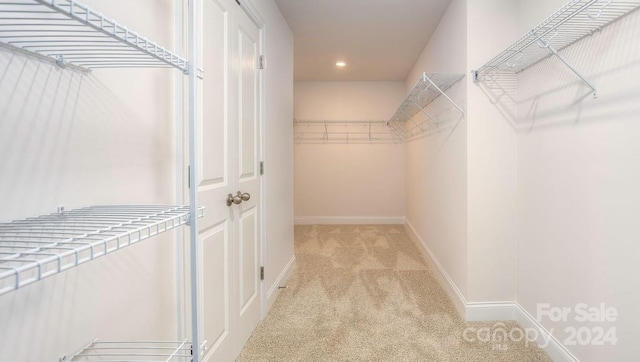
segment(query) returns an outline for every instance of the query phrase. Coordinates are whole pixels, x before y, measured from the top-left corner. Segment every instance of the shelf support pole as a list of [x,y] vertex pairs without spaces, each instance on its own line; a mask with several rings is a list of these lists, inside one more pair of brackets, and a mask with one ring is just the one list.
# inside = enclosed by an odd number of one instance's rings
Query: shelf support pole
[[[411,98],[411,103],[415,105],[419,110],[422,113],[426,116],[437,126],[439,126],[439,124],[437,120],[428,113],[425,109],[421,107],[412,99]],[[416,123],[412,121],[414,124]],[[417,127],[417,124],[416,125]]]
[[444,92],[425,74],[424,77],[439,93],[443,96],[455,107],[461,112],[464,117],[465,113],[463,109],[455,102]]
[[188,97],[189,161],[189,176],[192,184],[189,190],[190,222],[190,285],[191,303],[191,322],[192,362],[200,362],[200,345],[201,347],[199,328],[199,267],[200,261],[197,213],[198,206],[197,189],[198,161],[197,113],[197,81],[198,69],[197,62],[198,56],[197,7],[197,0],[188,0]]
[[592,89],[593,93],[593,98],[597,98],[598,94],[597,90],[593,84],[583,76],[561,56],[553,46],[547,44],[546,48],[547,48],[560,60],[578,77],[590,88]]

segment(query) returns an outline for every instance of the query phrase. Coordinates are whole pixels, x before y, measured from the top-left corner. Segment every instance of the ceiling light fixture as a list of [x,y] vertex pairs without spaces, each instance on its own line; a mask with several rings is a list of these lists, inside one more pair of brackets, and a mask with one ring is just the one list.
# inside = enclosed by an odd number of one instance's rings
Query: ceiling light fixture
[[345,67],[346,65],[347,64],[343,61],[338,61],[337,63],[336,61],[336,66],[341,67]]

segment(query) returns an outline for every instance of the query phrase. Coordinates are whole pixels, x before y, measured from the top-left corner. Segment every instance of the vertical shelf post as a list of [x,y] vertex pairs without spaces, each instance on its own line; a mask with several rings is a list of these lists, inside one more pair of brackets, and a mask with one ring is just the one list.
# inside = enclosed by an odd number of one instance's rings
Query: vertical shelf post
[[190,290],[191,298],[192,362],[200,362],[199,304],[199,272],[200,258],[198,238],[198,225],[197,220],[194,216],[198,206],[197,189],[197,179],[199,164],[197,154],[198,149],[197,126],[197,72],[198,68],[197,63],[198,56],[197,39],[197,0],[188,0],[188,57],[189,61],[188,74],[188,92],[189,98],[188,103],[189,151],[189,178],[191,182],[189,189],[189,204],[191,212],[190,229]]

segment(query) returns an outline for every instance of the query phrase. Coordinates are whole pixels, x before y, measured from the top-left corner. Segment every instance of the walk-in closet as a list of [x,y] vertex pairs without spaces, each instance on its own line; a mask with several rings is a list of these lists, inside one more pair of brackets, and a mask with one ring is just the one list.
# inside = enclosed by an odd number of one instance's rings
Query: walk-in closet
[[637,274],[640,161],[640,0],[120,0],[0,0],[0,362],[417,361],[635,361],[640,358],[635,321],[640,319]]
[[[358,18],[332,12],[320,4],[303,6],[291,1],[278,1],[295,34],[294,151],[296,246],[297,260],[311,270],[323,261],[345,274],[344,284],[326,291],[326,302],[342,317],[368,325],[367,341],[380,346],[377,353],[338,341],[334,360],[354,352],[372,359],[398,355],[413,360],[487,360],[546,360],[533,351],[524,352],[509,343],[523,332],[536,342],[553,361],[635,360],[640,350],[623,340],[637,335],[629,321],[638,316],[634,304],[640,297],[633,289],[635,220],[639,194],[631,184],[639,182],[638,148],[632,140],[638,132],[639,17],[637,1],[486,1],[414,2],[411,14],[397,10],[385,20],[372,7]],[[401,250],[397,235],[375,227],[380,224],[402,225],[425,253],[429,268],[458,311],[452,314],[437,299],[438,292],[414,290],[405,273],[423,270],[414,250]],[[422,14],[426,30],[430,15],[438,18],[426,43],[402,77],[374,64],[389,64],[402,53],[399,45],[410,40],[388,36],[396,28],[410,27],[413,13]],[[362,310],[380,308],[380,315],[368,318],[339,308],[349,298]],[[290,299],[302,304],[306,288],[319,288],[300,276],[292,282],[301,290]],[[392,323],[415,313],[415,318],[402,324],[413,336],[405,340]],[[313,30],[320,26],[312,14],[335,19],[325,34]],[[438,353],[426,347],[423,339],[439,327],[439,336],[430,335]],[[429,316],[448,323],[422,322],[433,329],[424,331],[418,322]],[[333,60],[312,51],[333,46]],[[450,318],[456,314],[473,325],[460,326]],[[371,59],[366,52],[372,48],[386,49]],[[293,340],[273,339],[282,349]],[[442,305],[440,313],[418,309]],[[338,37],[353,28],[360,36]],[[481,339],[488,350],[474,350]],[[255,356],[256,347],[250,344],[247,356]],[[368,28],[364,16],[377,20]],[[408,37],[418,38],[421,33],[406,31]],[[348,288],[336,301],[333,294]],[[505,321],[516,321],[519,327],[508,326]],[[321,325],[308,327],[320,334]],[[386,304],[378,301],[387,292]],[[345,6],[340,12],[357,11]],[[322,67],[310,55],[323,60]],[[347,332],[359,335],[351,325]],[[457,338],[456,348],[447,343]]]

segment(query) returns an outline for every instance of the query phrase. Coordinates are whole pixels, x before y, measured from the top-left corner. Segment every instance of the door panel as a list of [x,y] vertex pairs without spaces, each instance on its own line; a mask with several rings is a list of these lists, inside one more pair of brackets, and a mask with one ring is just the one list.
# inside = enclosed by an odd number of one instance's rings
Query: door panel
[[201,130],[201,145],[204,157],[201,158],[202,166],[202,176],[207,186],[223,186],[228,183],[227,174],[228,147],[227,140],[228,119],[227,115],[228,91],[227,70],[229,55],[226,38],[228,38],[229,14],[219,2],[214,0],[205,0],[203,10],[205,20],[203,26],[203,58],[201,63],[206,71],[202,93],[203,100],[202,105],[204,120]]
[[200,230],[205,230],[228,219],[230,215],[227,206],[221,201],[230,190],[231,181],[229,177],[231,169],[229,149],[232,138],[228,136],[233,131],[229,116],[229,104],[230,96],[228,69],[230,51],[227,40],[230,26],[229,11],[224,5],[228,0],[223,1],[213,0],[202,0],[202,26],[201,45],[202,55],[201,63],[206,72],[206,76],[199,82],[200,94],[201,113],[198,118],[199,122],[200,171],[197,186],[200,205],[206,207],[205,217],[199,222]]
[[238,187],[240,191],[251,194],[251,198],[239,205],[239,236],[238,241],[241,252],[237,260],[240,288],[236,295],[238,296],[237,333],[239,346],[242,346],[251,335],[260,320],[260,307],[261,307],[259,270],[260,262],[259,234],[260,226],[260,185],[258,153],[260,149],[260,78],[261,74],[258,68],[260,30],[243,11],[237,18],[237,24],[234,28],[238,42],[238,55],[240,66],[237,81],[239,88],[239,93],[237,114],[239,115],[239,151]]
[[203,361],[229,361],[234,359],[236,346],[234,334],[235,325],[232,317],[235,306],[234,285],[230,282],[233,274],[234,223],[231,211],[225,204],[226,195],[230,193],[233,181],[230,176],[235,174],[231,160],[235,133],[230,112],[234,107],[230,106],[231,96],[229,70],[231,51],[228,39],[230,34],[232,6],[237,5],[229,0],[201,0],[200,49],[201,53],[200,64],[205,71],[204,78],[199,81],[199,101],[201,112],[199,116],[199,149],[200,171],[197,184],[199,205],[206,208],[205,217],[199,221],[199,239],[201,243],[201,275],[200,288],[202,315],[201,332],[206,343],[206,351]]
[[259,225],[258,210],[257,206],[242,209],[239,221],[239,227],[240,233],[238,242],[240,247],[239,263],[242,267],[240,268],[239,303],[239,312],[237,320],[237,337],[240,349],[250,337],[260,319],[260,300],[259,257],[259,238],[258,229]]
[[[200,172],[196,184],[200,206],[206,207],[205,217],[199,223],[199,237],[202,253],[201,285],[202,331],[208,349],[203,361],[233,361],[260,320],[261,287],[259,275],[260,259],[260,179],[259,175],[260,125],[260,72],[257,68],[260,34],[259,30],[234,0],[200,0],[201,10],[201,62],[205,77],[199,83],[201,113],[199,117],[199,140]],[[238,191],[251,194],[250,199],[238,204],[226,205],[227,194],[235,195]]]
[[257,296],[259,291],[259,282],[257,266],[259,258],[258,251],[257,218],[256,206],[242,212],[239,221],[239,260],[239,264],[245,266],[240,271],[239,281],[240,281],[239,289],[240,315],[243,315]]
[[245,29],[242,25],[238,28],[239,56],[241,63],[239,78],[240,90],[240,103],[238,109],[240,117],[240,169],[241,171],[240,178],[255,177],[256,173],[257,156],[256,151],[256,142],[258,122],[257,113],[256,94],[258,82],[257,65],[258,54],[257,50],[258,44],[257,33],[250,30],[258,30],[254,28]]
[[[209,231],[201,234],[203,247],[202,252],[205,262],[203,266],[203,273],[206,277],[203,289],[203,304],[208,307],[203,308],[203,316],[204,338],[207,342],[209,353],[219,352],[223,348],[228,348],[230,354],[232,345],[226,341],[231,335],[230,317],[231,306],[229,302],[231,293],[228,282],[230,274],[230,239],[228,221],[223,224],[216,226]],[[217,308],[208,308],[214,304]]]

